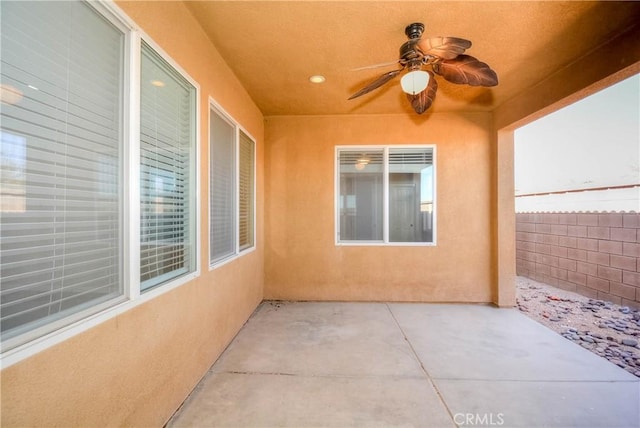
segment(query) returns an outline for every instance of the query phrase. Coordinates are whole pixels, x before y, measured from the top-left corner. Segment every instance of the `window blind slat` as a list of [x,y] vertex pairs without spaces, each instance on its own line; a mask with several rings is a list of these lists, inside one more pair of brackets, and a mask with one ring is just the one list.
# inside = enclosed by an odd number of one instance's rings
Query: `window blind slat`
[[124,33],[106,20],[87,3],[71,1],[67,2],[5,2],[2,6],[1,81],[22,95],[11,104],[2,104],[0,146],[4,200],[6,180],[10,183],[12,204],[2,203],[0,256],[3,262],[0,271],[0,328],[3,342],[98,304],[122,295],[121,266],[121,201],[120,187],[124,60]]
[[339,220],[340,240],[345,241],[381,241],[383,237],[383,150],[373,149],[366,151],[355,151],[344,150],[339,152],[339,175],[340,179],[339,198],[340,216]]
[[191,180],[193,164],[195,89],[150,47],[143,42],[141,64],[140,133],[140,201],[141,205],[140,230],[140,268],[141,288],[146,289],[192,270],[195,263],[191,249],[191,237],[193,230],[191,219],[194,214],[190,196]]
[[[74,287],[58,288],[51,290],[45,290],[43,293],[29,296],[23,296],[22,300],[17,300],[10,305],[1,308],[6,314],[5,321],[9,322],[13,321],[17,318],[30,318],[31,315],[43,309],[47,309],[50,312],[67,308],[73,307],[72,302],[77,300],[79,304],[87,302],[82,297],[92,297],[98,295],[107,295],[113,291],[106,285],[102,287],[85,287],[88,283],[80,284],[72,291]],[[92,272],[92,276],[102,280],[106,283],[113,280],[112,275],[108,275],[100,277],[98,272]],[[52,301],[51,295],[56,294],[58,298]]]
[[254,245],[254,235],[253,231],[254,217],[254,159],[255,143],[241,130],[239,142],[239,240],[240,249],[245,249]]
[[342,149],[338,150],[339,171],[339,192],[338,196],[339,216],[339,241],[373,241],[386,244],[398,242],[405,243],[415,242],[426,243],[433,242],[434,232],[433,224],[434,170],[433,165],[434,149],[430,147],[403,147],[397,146],[382,148],[374,146],[357,150]]
[[[118,99],[111,94],[105,94],[94,101],[77,99],[77,97],[69,96],[62,98],[49,93],[43,87],[36,91],[27,87],[27,83],[8,78],[6,83],[17,88],[23,88],[23,94],[22,103],[6,107],[7,111],[7,116],[11,116],[10,111],[15,110],[15,117],[29,124],[34,122],[29,120],[28,115],[41,115],[47,119],[65,122],[69,115],[98,135],[114,132],[110,125],[114,119],[115,112],[103,109],[104,100],[112,101]],[[60,104],[69,106],[67,111],[59,111]]]
[[236,204],[234,195],[235,179],[235,128],[214,110],[210,110],[210,163],[211,167],[210,174],[210,235],[209,239],[211,264],[224,259],[234,254],[236,245],[235,236],[235,209]]

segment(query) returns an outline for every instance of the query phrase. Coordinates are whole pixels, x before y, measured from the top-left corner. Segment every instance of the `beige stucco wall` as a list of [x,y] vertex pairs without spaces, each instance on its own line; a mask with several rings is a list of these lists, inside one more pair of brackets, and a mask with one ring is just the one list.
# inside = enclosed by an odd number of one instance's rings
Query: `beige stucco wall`
[[[201,175],[200,179],[201,223],[201,276],[196,279],[72,338],[1,371],[2,426],[162,426],[181,403],[239,329],[262,299],[263,285],[263,117],[183,4],[175,2],[118,3],[200,86]],[[208,99],[210,95],[257,139],[257,250],[212,272],[208,268],[207,224],[208,220]]]
[[[118,2],[121,7],[200,84],[201,176],[201,277],[1,371],[2,426],[162,426],[225,347],[263,297],[281,299],[493,302],[506,306],[513,305],[515,264],[515,218],[513,208],[513,128],[569,101],[576,94],[617,73],[638,72],[638,30],[598,50],[498,108],[496,112],[460,114],[437,113],[414,116],[263,117],[183,4],[176,2]],[[335,245],[334,202],[334,158],[336,145],[364,144],[414,144],[435,144],[437,148],[437,245],[433,247],[351,247]],[[212,272],[208,270],[207,236],[208,202],[208,96],[212,97],[257,139],[257,250]]]
[[518,94],[495,109],[494,114],[494,121],[496,130],[500,130],[505,128],[514,129],[588,96],[617,82],[640,72],[640,24],[629,29],[619,36],[596,48],[571,64],[542,79],[539,83]]
[[[265,120],[266,155],[266,200],[265,299],[463,302],[492,302],[491,205],[491,115],[487,113],[454,114],[434,113],[419,117],[406,115],[380,116],[271,117]],[[435,144],[437,176],[437,245],[433,247],[366,246],[336,246],[334,212],[335,145]]]

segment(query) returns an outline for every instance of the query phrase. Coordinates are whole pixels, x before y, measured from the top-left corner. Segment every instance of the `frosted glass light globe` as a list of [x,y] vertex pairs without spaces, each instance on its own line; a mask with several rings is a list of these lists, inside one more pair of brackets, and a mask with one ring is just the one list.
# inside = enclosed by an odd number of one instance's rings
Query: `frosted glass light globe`
[[406,93],[411,95],[415,95],[421,92],[427,88],[430,76],[426,71],[418,70],[414,70],[404,75],[401,79],[401,84],[402,90]]

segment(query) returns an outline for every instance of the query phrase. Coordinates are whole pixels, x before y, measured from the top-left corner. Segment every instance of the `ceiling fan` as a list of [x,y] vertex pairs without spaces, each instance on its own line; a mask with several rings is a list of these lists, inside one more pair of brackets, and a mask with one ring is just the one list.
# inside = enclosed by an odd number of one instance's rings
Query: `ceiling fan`
[[[423,23],[412,23],[404,29],[409,40],[400,47],[400,56],[397,62],[401,68],[385,73],[351,96],[349,100],[362,96],[380,87],[407,69],[408,71],[401,79],[401,86],[413,108],[419,114],[423,113],[433,104],[438,86],[434,73],[440,75],[446,80],[456,84],[490,87],[498,84],[497,74],[485,63],[469,55],[464,54],[465,50],[471,47],[472,43],[467,40],[455,37],[443,37],[421,38],[424,28]],[[433,71],[425,71],[421,68],[430,65]],[[393,62],[378,66],[397,64]],[[372,68],[376,66],[362,68]]]

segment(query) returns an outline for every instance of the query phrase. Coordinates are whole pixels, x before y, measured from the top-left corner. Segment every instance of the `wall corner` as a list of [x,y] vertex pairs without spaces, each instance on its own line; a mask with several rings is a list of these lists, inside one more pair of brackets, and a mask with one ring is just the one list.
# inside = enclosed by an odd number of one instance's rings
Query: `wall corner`
[[492,138],[493,142],[493,178],[492,225],[493,229],[492,236],[493,286],[492,294],[493,298],[493,303],[499,307],[514,307],[516,303],[515,281],[516,277],[515,236],[514,159],[514,130],[494,130]]

